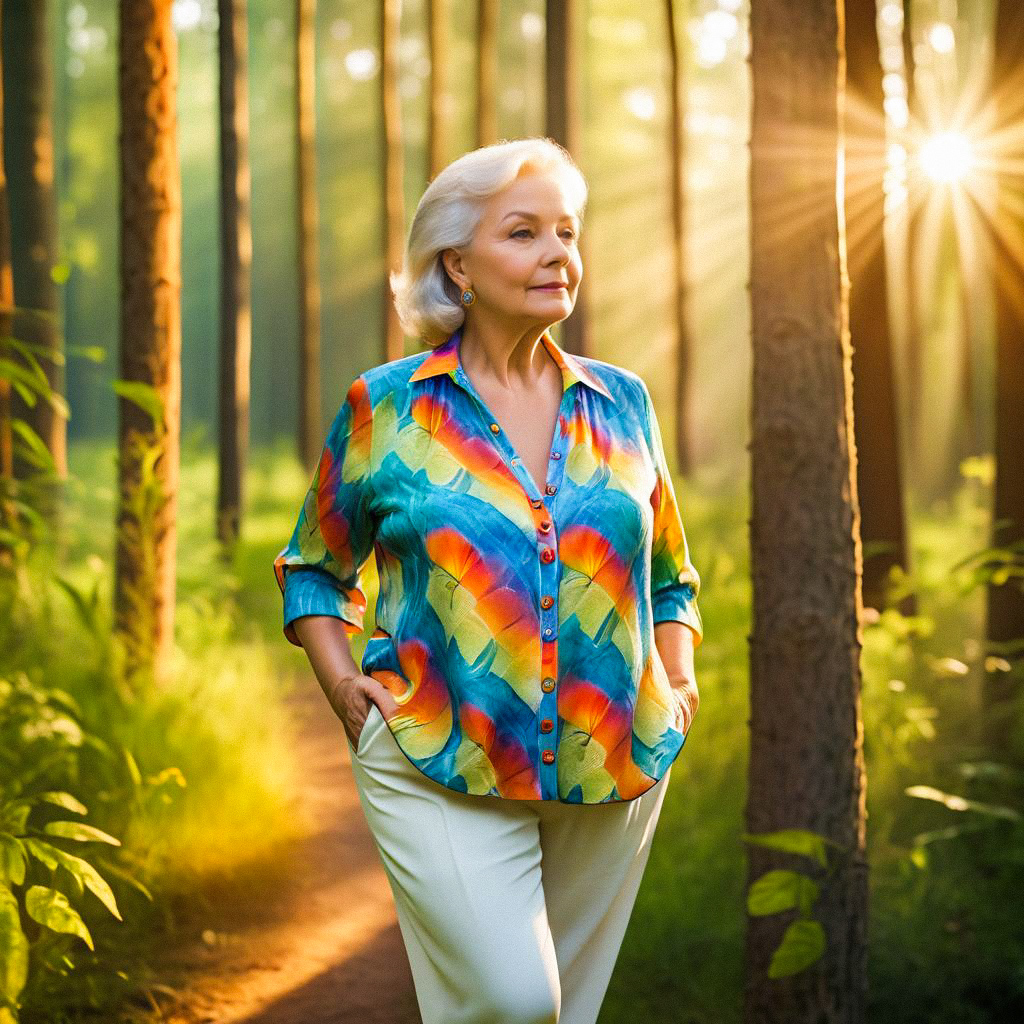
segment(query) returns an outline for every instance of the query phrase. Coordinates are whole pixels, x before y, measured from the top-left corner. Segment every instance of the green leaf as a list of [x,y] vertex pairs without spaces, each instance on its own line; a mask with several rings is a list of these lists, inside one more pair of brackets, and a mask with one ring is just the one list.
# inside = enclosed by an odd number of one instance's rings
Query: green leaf
[[108,351],[101,346],[97,345],[88,346],[84,345],[67,345],[67,351],[69,355],[79,356],[97,364],[104,362]]
[[66,896],[57,890],[40,885],[33,885],[28,890],[25,897],[26,911],[32,919],[56,932],[75,935],[83,939],[92,951],[94,948],[93,941],[87,927],[76,910],[69,903]]
[[4,882],[14,885],[21,885],[24,881],[27,859],[23,845],[16,837],[6,833],[0,833],[0,883]]
[[823,866],[827,866],[826,853],[826,844],[841,849],[841,845],[824,836],[808,830],[787,829],[772,832],[755,834],[743,833],[740,838],[750,843],[809,857],[815,860]]
[[27,447],[34,465],[41,469],[45,469],[55,473],[56,465],[51,454],[37,432],[19,418],[14,418],[11,422],[12,432],[18,435]]
[[7,886],[0,884],[0,993],[11,1004],[18,1006],[18,997],[24,988],[28,976],[29,944],[21,926],[17,899]]
[[822,925],[817,920],[798,920],[791,923],[784,934],[782,942],[773,955],[768,971],[769,978],[778,978],[796,974],[820,959],[825,949],[825,934]]
[[90,863],[84,859],[68,853],[41,840],[33,838],[26,838],[25,843],[31,853],[49,867],[63,866],[78,883],[88,888],[118,920],[122,920],[114,895],[108,884]]
[[71,794],[63,791],[48,791],[36,795],[37,799],[59,806],[67,810],[84,815],[88,813],[87,807]]
[[116,379],[111,382],[111,386],[115,393],[128,400],[133,402],[149,414],[155,424],[162,424],[164,413],[163,399],[154,387],[145,382]]
[[749,913],[755,916],[765,916],[798,907],[802,909],[809,908],[817,898],[820,888],[814,880],[798,872],[778,869],[769,871],[757,879],[750,887],[747,900],[747,908]]
[[79,822],[58,820],[49,822],[44,826],[44,831],[48,834],[78,841],[98,841],[117,846],[121,846],[121,841],[96,827],[85,823]]

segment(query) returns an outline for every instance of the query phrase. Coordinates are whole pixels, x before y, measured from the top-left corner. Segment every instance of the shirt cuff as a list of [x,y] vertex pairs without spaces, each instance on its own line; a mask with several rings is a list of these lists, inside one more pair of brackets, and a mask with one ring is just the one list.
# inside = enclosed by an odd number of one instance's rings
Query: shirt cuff
[[694,649],[699,646],[703,638],[703,625],[699,608],[693,595],[692,585],[687,583],[670,586],[662,589],[652,596],[652,617],[654,625],[664,621],[679,621],[690,627],[695,632]]
[[286,569],[283,596],[283,619],[285,636],[293,645],[302,646],[292,624],[299,617],[311,615],[326,615],[342,619],[347,633],[351,635],[361,633],[364,627],[365,598],[362,602],[356,594],[355,598],[339,587],[328,573],[315,567]]

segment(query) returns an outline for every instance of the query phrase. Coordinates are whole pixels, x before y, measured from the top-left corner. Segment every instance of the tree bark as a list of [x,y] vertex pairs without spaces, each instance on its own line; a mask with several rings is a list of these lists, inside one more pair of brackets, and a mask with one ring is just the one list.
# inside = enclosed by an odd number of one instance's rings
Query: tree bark
[[754,0],[751,11],[752,124],[751,139],[751,290],[753,361],[751,412],[753,627],[751,637],[751,743],[746,824],[750,834],[792,828],[810,830],[841,846],[827,875],[800,856],[752,844],[749,850],[749,881],[779,867],[810,874],[822,888],[812,913],[825,929],[823,957],[798,973],[777,979],[767,976],[772,955],[795,912],[747,918],[744,1018],[749,1024],[861,1022],[866,1000],[867,864],[865,854],[866,783],[860,698],[861,564],[841,167],[845,71],[843,0]]
[[449,67],[451,62],[448,27],[449,6],[447,0],[427,0],[427,12],[430,73],[428,112],[428,181],[432,181],[446,164],[446,149],[451,137],[449,110],[450,99]]
[[[863,604],[882,610],[888,603],[888,577],[894,566],[909,573],[900,436],[889,313],[887,261],[884,240],[885,199],[884,180],[887,162],[887,149],[882,68],[876,24],[876,0],[846,0],[847,91],[856,102],[847,105],[845,183],[844,187],[850,285],[850,327],[853,346],[854,406],[858,453],[857,466],[862,542],[877,549],[863,560]],[[915,612],[912,594],[901,603],[904,614]]]
[[477,93],[476,142],[477,148],[498,141],[497,110],[498,31],[499,21],[499,0],[478,0],[477,43]]
[[245,0],[219,0],[220,136],[221,298],[219,392],[219,445],[216,532],[226,554],[230,553],[239,537],[244,506],[249,435],[251,343],[251,272],[252,250],[251,215],[251,179],[248,151],[249,127],[247,6]]
[[[136,403],[122,396],[119,402],[119,493],[114,596],[116,633],[123,639],[126,674],[149,669],[158,683],[166,676],[173,641],[176,564],[176,520],[179,472],[181,385],[181,202],[176,119],[177,47],[171,17],[172,0],[122,0],[119,6],[120,200],[120,274],[121,278],[120,367],[122,380],[151,387],[162,404],[162,414],[154,418]],[[154,463],[147,462],[147,452],[157,452]]]
[[404,356],[404,334],[389,285],[389,273],[400,272],[404,253],[404,172],[398,50],[400,39],[401,0],[380,0],[380,29],[381,49],[380,98],[382,115],[383,217],[382,231],[385,280],[383,315],[384,361],[393,361]]
[[[581,28],[581,10],[578,0],[546,0],[545,66],[547,135],[566,149],[578,164],[582,164],[582,132],[579,97],[580,70],[579,39]],[[592,333],[589,315],[589,279],[587,275],[587,235],[584,229],[578,241],[584,269],[573,312],[560,324],[561,343],[566,350],[576,354],[591,355],[593,351]]]
[[323,432],[321,408],[321,343],[320,336],[321,294],[319,280],[318,237],[318,217],[315,150],[315,22],[316,0],[296,0],[296,156],[297,178],[297,244],[299,287],[299,425],[298,448],[303,465],[312,473],[323,447]]

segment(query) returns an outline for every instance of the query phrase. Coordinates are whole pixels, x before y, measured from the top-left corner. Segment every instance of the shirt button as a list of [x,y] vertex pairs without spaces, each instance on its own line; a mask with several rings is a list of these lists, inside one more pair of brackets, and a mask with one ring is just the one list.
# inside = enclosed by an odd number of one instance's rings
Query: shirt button
[[540,556],[542,561],[546,563],[551,563],[555,557],[554,549],[548,547],[543,549]]
[[553,606],[554,600],[550,595],[545,595],[541,600],[541,604],[542,608],[547,609],[551,608]]
[[541,500],[531,499],[531,503],[532,507],[536,509],[541,507],[543,503]]
[[544,520],[539,524],[539,528],[541,532],[546,533],[550,531],[552,523],[548,520]]
[[540,724],[540,728],[543,733],[550,733],[554,727],[553,719],[547,718],[541,720]]
[[545,489],[547,495],[554,495],[557,491],[557,486],[553,484],[548,484]]
[[542,681],[541,685],[544,692],[552,692],[555,687],[555,679],[552,677],[545,677]]
[[549,750],[544,750],[542,753],[542,759],[545,764],[549,764],[553,763],[555,759],[555,755],[553,751]]
[[499,424],[495,423],[491,423],[490,426],[492,433],[496,433],[500,432],[500,428]]
[[561,453],[556,451],[552,453],[552,458],[558,461],[561,457]]
[[552,631],[553,632],[551,628],[546,628],[544,631],[544,636],[549,639],[552,635]]

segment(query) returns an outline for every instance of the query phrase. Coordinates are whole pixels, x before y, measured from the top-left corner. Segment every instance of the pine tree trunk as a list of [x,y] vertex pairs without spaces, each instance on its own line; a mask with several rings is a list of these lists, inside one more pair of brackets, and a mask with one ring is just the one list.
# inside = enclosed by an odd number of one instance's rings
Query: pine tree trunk
[[450,98],[449,69],[451,61],[448,27],[449,6],[447,0],[427,0],[427,10],[430,75],[428,113],[428,181],[432,181],[446,164],[446,150],[451,136],[449,110]]
[[[876,0],[846,0],[847,92],[852,101],[847,104],[845,180],[845,200],[850,286],[850,327],[853,346],[854,408],[862,543],[879,546],[877,551],[863,560],[863,598],[865,605],[882,610],[887,604],[888,576],[893,567],[909,572],[903,496],[900,435],[890,331],[887,264],[883,233],[885,201],[884,181],[887,159],[882,65],[876,23]],[[915,602],[908,596],[902,611],[912,615]]]
[[303,464],[311,474],[324,445],[321,409],[321,350],[320,331],[321,299],[318,252],[318,217],[315,151],[315,24],[316,0],[296,0],[296,156],[297,178],[297,249],[299,284],[299,425],[298,450]]
[[[67,479],[67,420],[63,407],[66,385],[62,337],[59,325],[59,297],[52,271],[57,260],[57,219],[53,131],[53,70],[48,29],[48,2],[7,2],[3,22],[3,47],[8,57],[4,140],[12,246],[11,261],[16,311],[12,322],[14,337],[43,349],[45,353],[36,356],[56,396],[58,407],[41,397],[30,407],[15,391],[11,395],[11,415],[26,422],[39,436],[53,458],[56,471],[55,487],[34,491],[33,504],[52,529],[54,541],[60,546],[62,482]],[[38,472],[35,466],[14,455],[13,476],[24,481]],[[17,54],[17,87],[14,83],[11,54]]]
[[245,494],[244,485],[249,443],[250,372],[251,356],[251,259],[252,255],[250,167],[248,153],[249,125],[247,29],[247,9],[245,0],[219,0],[221,235],[221,282],[218,487],[216,523],[217,536],[227,551],[233,548],[240,534]]
[[488,145],[498,140],[497,111],[498,32],[499,18],[499,0],[477,0],[477,80],[476,147]]
[[829,848],[830,873],[806,857],[749,844],[749,882],[771,869],[789,869],[813,877],[821,891],[811,911],[824,930],[824,956],[798,973],[774,979],[768,973],[773,954],[798,914],[792,910],[747,919],[744,1019],[750,1024],[853,1024],[864,1019],[866,996],[867,865],[865,855],[866,785],[860,700],[861,555],[855,465],[851,356],[839,160],[845,75],[842,0],[754,0],[751,12],[752,125],[751,140],[751,293],[753,356],[751,414],[753,626],[751,636],[751,742],[746,823],[750,834],[787,829],[811,830],[843,848]]
[[[1019,3],[1000,0],[997,10],[991,95],[997,99],[997,122],[993,134],[1004,143],[999,155],[998,200],[990,246],[996,305],[995,485],[994,489],[992,545],[1024,545],[1024,318],[1024,272],[1019,259],[1024,243],[1024,233],[1019,214],[1024,202],[1024,147],[1021,143],[1021,126],[1024,121],[1024,94],[1019,85],[1020,68],[1024,65],[1024,10]],[[1024,655],[1019,645],[1024,635],[1024,594],[1019,576],[989,584],[987,635],[993,652],[1017,664]],[[996,756],[1011,756],[1012,738],[1020,729],[1020,677],[993,667],[984,679],[985,735]],[[1024,547],[1017,556],[1018,565],[1024,558]]]
[[675,448],[680,473],[686,476],[692,473],[694,466],[691,431],[692,406],[691,397],[691,370],[692,336],[689,329],[686,249],[685,244],[686,179],[685,116],[683,59],[680,53],[674,0],[665,0],[666,28],[669,62],[671,197],[673,267],[674,326],[676,333],[676,407]]
[[[176,120],[177,48],[171,17],[172,0],[151,0],[147,5],[121,0],[119,15],[119,74],[121,190],[120,272],[121,276],[120,370],[122,380],[152,387],[162,404],[162,414],[154,418],[139,405],[123,396],[119,401],[119,494],[114,597],[116,630],[123,641],[127,675],[149,668],[158,683],[168,671],[174,628],[181,391],[181,202]],[[151,466],[146,457],[150,450],[159,453]]]
[[398,49],[400,41],[401,0],[380,0],[380,35],[381,43],[380,98],[382,114],[383,217],[382,231],[385,278],[383,317],[383,330],[385,349],[385,361],[393,361],[404,356],[404,334],[393,299],[389,279],[390,272],[400,272],[404,250],[404,171]]
[[[582,29],[579,0],[547,0],[545,48],[546,115],[547,135],[566,149],[577,163],[582,164],[582,131],[579,96],[580,71],[579,40]],[[560,325],[560,342],[566,350],[576,354],[589,355],[594,351],[589,314],[588,237],[585,227],[578,242],[584,269],[573,311]]]

